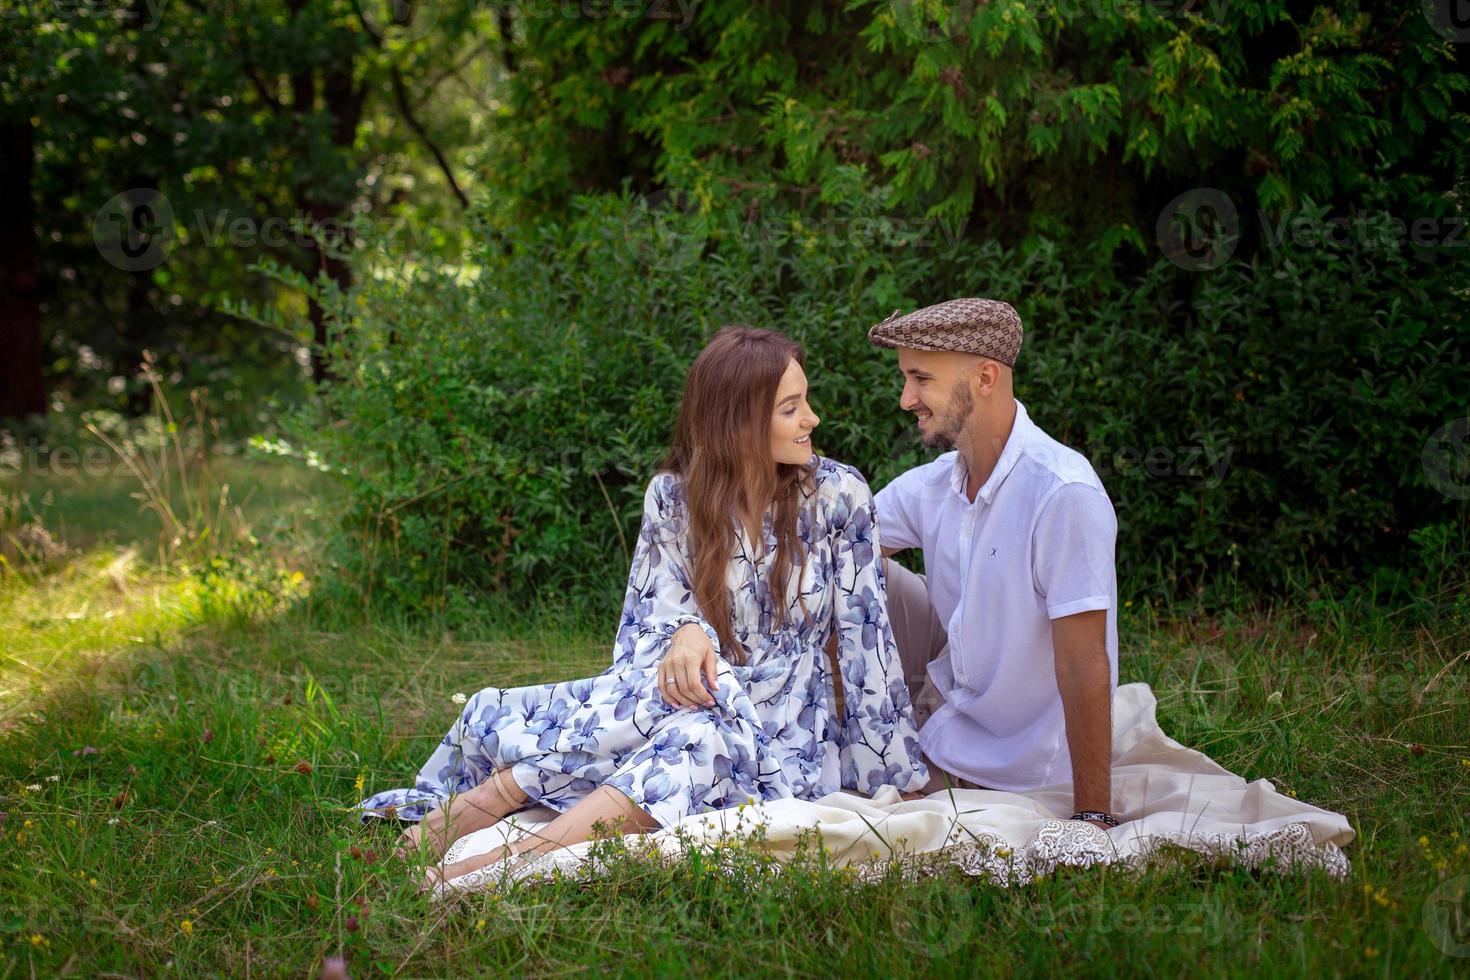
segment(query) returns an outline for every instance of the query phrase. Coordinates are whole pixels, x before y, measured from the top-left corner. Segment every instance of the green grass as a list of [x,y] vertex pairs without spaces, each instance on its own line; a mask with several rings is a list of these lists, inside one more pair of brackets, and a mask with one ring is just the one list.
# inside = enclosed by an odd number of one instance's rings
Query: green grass
[[404,785],[454,717],[453,692],[591,674],[608,662],[615,609],[591,621],[497,609],[448,629],[383,613],[362,617],[306,600],[318,572],[311,560],[321,490],[274,466],[239,463],[239,480],[262,486],[246,521],[267,544],[227,563],[151,561],[158,525],[140,525],[125,484],[53,494],[39,477],[26,489],[50,528],[68,527],[68,553],[0,576],[6,657],[0,661],[0,811],[0,976],[87,974],[315,974],[326,956],[344,955],[354,976],[527,973],[898,974],[1044,973],[1453,975],[1468,963],[1443,954],[1422,925],[1425,902],[1440,883],[1470,874],[1470,723],[1467,695],[1470,608],[1461,592],[1403,611],[1322,601],[1217,619],[1174,619],[1136,603],[1124,611],[1122,678],[1152,684],[1165,731],[1250,778],[1266,777],[1303,799],[1347,814],[1358,832],[1350,881],[1182,866],[1133,875],[1105,869],[1068,873],[1010,892],[952,875],[911,883],[893,877],[865,886],[813,855],[763,887],[711,875],[694,859],[670,868],[625,862],[607,882],[559,882],[502,899],[479,895],[445,908],[418,897],[408,876],[380,859],[395,833],[385,825],[361,830],[346,810],[368,790]]

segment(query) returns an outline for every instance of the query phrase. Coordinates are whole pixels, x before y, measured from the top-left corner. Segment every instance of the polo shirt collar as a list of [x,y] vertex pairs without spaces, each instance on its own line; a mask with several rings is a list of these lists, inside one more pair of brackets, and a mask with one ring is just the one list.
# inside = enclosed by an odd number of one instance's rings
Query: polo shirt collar
[[[1019,460],[1035,427],[1022,403],[1015,399],[1016,414],[1010,434],[994,469],[991,475],[978,491],[977,500],[983,499],[987,505],[991,503],[996,492]],[[950,476],[950,485],[956,494],[967,500],[966,493],[968,478],[968,471],[963,457],[957,452]]]

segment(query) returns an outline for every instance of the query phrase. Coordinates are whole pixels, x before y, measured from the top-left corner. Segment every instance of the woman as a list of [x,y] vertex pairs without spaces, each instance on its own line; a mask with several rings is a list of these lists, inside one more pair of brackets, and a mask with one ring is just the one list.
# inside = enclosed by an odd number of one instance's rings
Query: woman
[[[562,812],[535,840],[515,845],[514,854],[540,851],[589,839],[596,823],[624,833],[668,826],[688,815],[752,800],[815,798],[843,788],[872,793],[884,785],[916,791],[928,780],[886,611],[885,584],[871,492],[856,469],[813,454],[810,433],[820,421],[808,407],[803,348],[772,331],[727,327],[712,339],[689,370],[671,452],[648,488],[611,668],[594,678],[511,689],[487,688],[474,695],[410,788],[383,792],[361,802],[365,821],[380,815],[421,822],[403,835],[403,850],[425,846],[437,860],[454,840],[535,802]],[[428,882],[453,878],[507,857],[511,849],[501,848],[430,872]],[[844,693],[841,718],[829,717],[834,685],[824,649],[835,631]]]

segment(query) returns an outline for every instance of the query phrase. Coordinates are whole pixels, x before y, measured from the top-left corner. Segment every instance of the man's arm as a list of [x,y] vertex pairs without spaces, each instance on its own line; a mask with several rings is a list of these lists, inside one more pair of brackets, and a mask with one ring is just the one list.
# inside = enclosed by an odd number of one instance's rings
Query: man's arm
[[1066,732],[1073,770],[1075,811],[1090,810],[1111,812],[1111,676],[1106,644],[1107,610],[1093,610],[1052,620],[1056,681],[1063,705]]
[[916,471],[912,470],[901,475],[874,495],[876,522],[880,531],[879,540],[881,555],[884,559],[909,547],[917,547],[922,540],[913,519],[912,485]]

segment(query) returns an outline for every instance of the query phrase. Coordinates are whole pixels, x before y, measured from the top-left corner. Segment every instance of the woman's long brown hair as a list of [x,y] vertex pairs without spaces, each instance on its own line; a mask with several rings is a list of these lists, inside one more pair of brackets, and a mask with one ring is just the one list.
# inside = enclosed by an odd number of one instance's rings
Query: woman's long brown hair
[[[671,448],[660,469],[682,475],[688,512],[693,594],[703,615],[719,636],[723,658],[743,664],[746,652],[734,637],[732,597],[725,582],[735,543],[734,519],[747,514],[760,517],[774,504],[773,526],[778,543],[774,563],[764,574],[780,626],[785,624],[789,572],[805,559],[796,528],[803,488],[811,488],[810,467],[773,462],[770,446],[770,423],[780,382],[792,359],[804,367],[804,348],[780,333],[757,328],[723,327],[702,350],[688,372]],[[764,551],[764,539],[756,541],[757,557]]]

